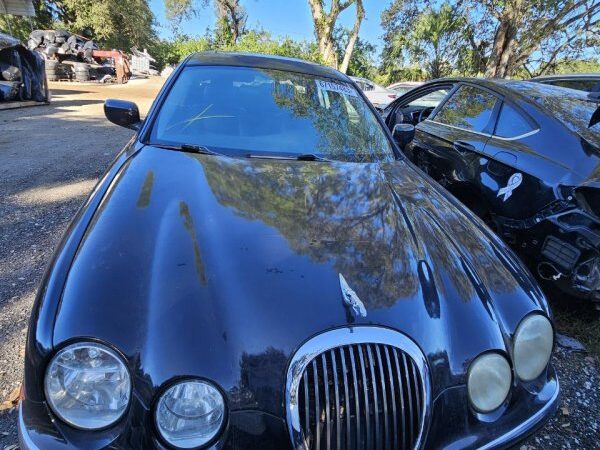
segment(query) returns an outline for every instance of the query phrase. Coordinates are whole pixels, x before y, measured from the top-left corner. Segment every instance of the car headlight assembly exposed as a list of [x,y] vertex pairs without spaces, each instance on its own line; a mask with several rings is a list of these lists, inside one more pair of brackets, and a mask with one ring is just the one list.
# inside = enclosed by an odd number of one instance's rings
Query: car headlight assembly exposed
[[502,355],[495,353],[486,353],[475,359],[469,368],[467,385],[469,398],[473,406],[478,412],[487,413],[494,411],[503,404],[509,393],[512,380],[512,372],[509,363]]
[[127,409],[131,395],[131,382],[129,373],[121,358],[112,349],[98,343],[82,342],[70,345],[59,351],[51,361],[47,368],[44,383],[46,399],[53,412],[63,421],[76,428],[91,430],[106,428],[120,419]]
[[208,443],[215,438],[222,428],[225,418],[225,403],[222,395],[218,389],[208,382],[197,380],[187,380],[176,384],[171,387],[161,396],[156,408],[155,417],[156,424],[162,438],[168,443],[176,448],[185,449],[197,448]]
[[515,371],[518,378],[524,381],[531,381],[540,376],[547,366],[550,360],[554,342],[554,334],[552,326],[549,320],[544,316],[540,314],[535,314],[526,317],[518,326],[513,339],[513,356]]

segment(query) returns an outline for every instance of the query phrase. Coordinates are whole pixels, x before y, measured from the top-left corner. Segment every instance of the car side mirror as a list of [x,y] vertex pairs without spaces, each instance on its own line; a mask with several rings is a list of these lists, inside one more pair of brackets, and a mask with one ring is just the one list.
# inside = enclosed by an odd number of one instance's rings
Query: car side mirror
[[398,123],[394,126],[392,134],[394,139],[402,150],[409,143],[413,140],[415,133],[415,126],[411,124],[405,123]]
[[111,122],[117,125],[137,131],[141,128],[141,121],[138,107],[135,103],[127,101],[114,99],[107,99],[104,104],[104,110],[106,118]]

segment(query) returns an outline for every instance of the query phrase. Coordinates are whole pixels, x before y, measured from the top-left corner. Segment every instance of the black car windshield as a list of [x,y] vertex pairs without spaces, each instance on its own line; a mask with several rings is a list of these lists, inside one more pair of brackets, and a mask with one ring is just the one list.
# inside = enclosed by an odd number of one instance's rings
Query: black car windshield
[[389,160],[394,158],[393,150],[384,131],[369,107],[351,84],[300,73],[257,68],[216,66],[191,66],[184,69],[172,87],[159,112],[150,134],[150,143],[157,145],[197,145],[209,148],[230,156],[293,156],[312,153],[329,159],[357,162]]
[[598,105],[590,100],[586,92],[539,83],[535,83],[527,81],[520,82],[510,82],[508,86],[521,92],[544,108],[560,121],[568,128],[572,131],[578,134],[590,143],[600,149],[600,124],[589,127],[590,120]]

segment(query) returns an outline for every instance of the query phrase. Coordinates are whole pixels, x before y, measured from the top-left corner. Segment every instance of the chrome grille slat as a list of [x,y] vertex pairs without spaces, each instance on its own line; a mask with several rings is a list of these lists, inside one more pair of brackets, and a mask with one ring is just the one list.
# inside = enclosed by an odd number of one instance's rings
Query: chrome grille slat
[[313,375],[313,381],[315,396],[315,433],[315,450],[320,450],[320,430],[321,424],[319,398],[319,382],[317,370],[317,364],[315,359],[312,363]]
[[412,439],[413,417],[413,405],[411,391],[410,375],[409,370],[407,364],[406,356],[403,352],[402,355],[403,373],[405,377],[405,383],[407,395],[408,413],[408,418],[407,422],[409,423],[408,429],[409,443]]
[[[369,370],[370,374],[371,387],[373,398],[373,407],[374,427],[374,435],[375,449],[380,450],[381,446],[380,426],[379,419],[379,414],[377,410],[379,403],[379,398],[377,388],[377,380],[375,374],[375,365],[372,352],[372,349],[370,345],[366,345],[366,349],[368,357]],[[367,448],[371,448],[370,446]]]
[[356,367],[354,355],[354,351],[353,347],[348,347],[348,349],[350,356],[352,368],[354,389],[355,407],[356,407],[354,413],[356,424],[356,434],[355,449],[359,449],[361,440],[361,419],[359,414],[360,408],[360,400],[358,388],[357,368]]
[[[361,384],[364,401],[363,407],[365,430],[365,439],[361,439],[361,441],[366,441],[366,448],[371,449],[372,442],[371,441],[370,406],[368,391],[368,383],[366,375],[366,365],[363,345],[358,345],[358,357],[360,365]],[[362,442],[357,442],[357,447],[362,446]],[[360,408],[357,412],[357,416],[359,416]]]
[[345,412],[346,424],[346,448],[351,449],[351,423],[350,404],[348,382],[347,370],[346,361],[345,350],[342,346],[339,350],[341,358],[344,387]]
[[422,366],[417,365],[412,356],[398,347],[379,342],[364,342],[331,348],[312,356],[310,360],[306,361],[297,386],[299,427],[304,448],[308,450],[409,450],[416,448],[421,436],[426,411],[424,383]]
[[329,384],[329,380],[327,366],[326,355],[324,352],[321,356],[322,363],[323,377],[323,388],[325,395],[325,412],[326,434],[326,440],[327,450],[331,450],[331,432],[330,407]]
[[401,432],[402,440],[402,448],[406,448],[406,408],[404,396],[404,383],[402,379],[403,377],[401,367],[398,356],[398,352],[397,349],[392,349],[394,355],[396,370],[399,386],[399,393],[401,409],[402,433]]
[[387,395],[385,383],[386,378],[384,373],[383,364],[381,356],[380,345],[375,345],[376,356],[376,360],[379,370],[379,379],[381,386],[381,393],[383,404],[383,416],[382,414],[384,435],[383,442],[386,450],[390,449],[388,421],[389,414],[388,413]]
[[336,449],[340,449],[341,447],[340,417],[341,411],[340,405],[339,390],[338,373],[335,353],[334,349],[330,351],[330,356],[332,364],[333,382],[334,389],[335,407],[335,435]]
[[390,395],[392,408],[392,417],[391,417],[393,433],[392,436],[392,448],[397,448],[396,446],[398,442],[397,412],[396,407],[396,392],[390,356],[388,347],[384,346],[385,355],[388,371],[390,391]]

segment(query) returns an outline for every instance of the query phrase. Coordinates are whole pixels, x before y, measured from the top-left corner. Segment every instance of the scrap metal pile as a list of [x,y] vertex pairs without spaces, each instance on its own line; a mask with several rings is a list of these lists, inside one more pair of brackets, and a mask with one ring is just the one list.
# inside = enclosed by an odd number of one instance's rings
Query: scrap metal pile
[[34,101],[43,102],[48,99],[48,93],[44,75],[44,61],[38,54],[27,49],[16,39],[8,35],[0,33],[0,102],[17,101]]
[[91,40],[64,30],[36,30],[31,33],[27,44],[30,49],[40,54],[45,60],[45,68],[48,81],[56,81],[63,80],[85,82],[89,81],[126,83],[131,75],[128,58],[121,52],[116,50],[99,50],[97,45]]
[[133,47],[131,50],[131,65],[133,74],[137,76],[155,76],[160,75],[155,65],[157,61],[150,55],[145,48],[143,52],[137,49],[137,47]]

